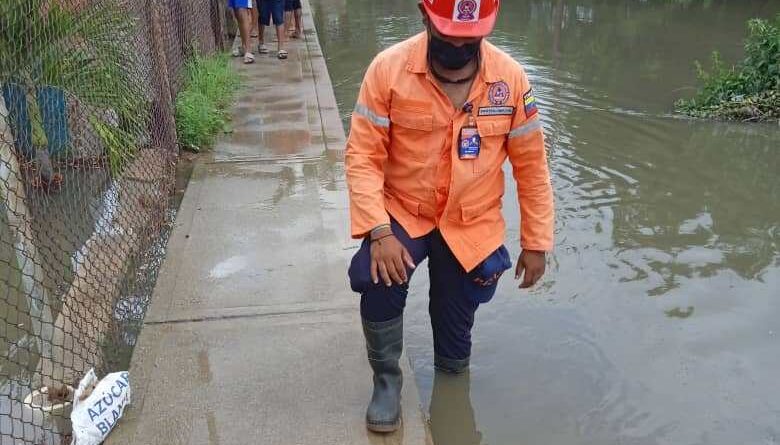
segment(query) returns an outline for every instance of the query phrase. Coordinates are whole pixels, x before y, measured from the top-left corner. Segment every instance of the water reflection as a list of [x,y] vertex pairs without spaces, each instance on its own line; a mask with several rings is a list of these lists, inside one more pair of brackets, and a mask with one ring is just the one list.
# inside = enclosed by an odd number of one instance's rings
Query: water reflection
[[470,372],[456,375],[435,371],[430,410],[430,428],[435,444],[458,445],[480,445],[482,440],[482,435],[477,429],[470,397]]
[[729,269],[746,279],[756,279],[777,261],[780,226],[780,180],[775,174],[780,168],[780,158],[772,147],[780,144],[780,135],[765,127],[766,135],[753,135],[734,124],[691,123],[660,119],[631,120],[605,112],[585,112],[574,109],[561,118],[567,137],[558,139],[552,164],[558,200],[560,240],[563,251],[608,248],[615,253],[608,261],[618,272],[620,281],[644,281],[648,295],[662,295],[676,288],[680,278],[706,278]]
[[[459,437],[478,437],[471,432],[481,431],[483,443],[652,444],[775,443],[780,436],[780,382],[773,376],[780,367],[780,344],[776,340],[780,310],[780,132],[777,126],[689,121],[672,115],[673,102],[696,84],[693,60],[706,60],[718,48],[728,61],[740,58],[747,17],[770,17],[780,11],[780,2],[769,0],[522,0],[505,2],[493,42],[522,62],[533,82],[547,136],[557,207],[557,246],[546,280],[530,294],[518,293],[510,279],[501,283],[495,300],[478,311],[471,383],[474,411],[436,403],[440,393],[432,368],[425,273],[415,276],[408,306],[409,351],[423,398],[431,397],[432,426],[446,435],[445,425],[466,425]],[[352,109],[365,68],[377,52],[421,29],[415,2],[362,2],[355,0],[313,0],[317,23],[345,125]],[[507,175],[504,212],[510,229],[507,246],[517,254],[519,215],[511,176]],[[437,439],[440,445],[457,438]]]
[[605,86],[593,97],[636,109],[666,111],[682,90],[687,90],[694,85],[692,59],[708,60],[710,51],[719,50],[728,61],[740,57],[745,31],[745,20],[754,17],[772,17],[780,8],[776,1],[682,0],[620,0],[606,1],[584,0],[513,1],[510,7],[504,4],[495,39],[516,43],[520,38],[524,57],[532,57],[542,64],[576,76],[581,84]]

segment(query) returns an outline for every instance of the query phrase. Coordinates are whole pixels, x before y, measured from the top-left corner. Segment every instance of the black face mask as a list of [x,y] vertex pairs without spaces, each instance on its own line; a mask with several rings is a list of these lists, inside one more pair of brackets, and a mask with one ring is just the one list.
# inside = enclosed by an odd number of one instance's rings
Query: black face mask
[[429,44],[429,53],[430,57],[446,69],[455,70],[463,68],[478,55],[481,41],[465,44],[462,46],[458,47],[431,34]]

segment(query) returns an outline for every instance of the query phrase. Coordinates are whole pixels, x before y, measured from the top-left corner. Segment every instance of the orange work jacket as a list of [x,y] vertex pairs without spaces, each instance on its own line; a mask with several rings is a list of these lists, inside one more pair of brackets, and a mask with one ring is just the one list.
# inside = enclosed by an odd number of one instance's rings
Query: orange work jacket
[[[482,43],[480,55],[481,67],[472,87],[466,106],[454,106],[429,71],[427,55],[427,35],[423,32],[380,53],[368,68],[351,121],[351,130],[346,147],[346,172],[350,199],[351,231],[354,238],[364,238],[374,227],[389,223],[391,215],[414,238],[425,235],[438,227],[445,241],[466,271],[471,271],[504,243],[505,223],[501,210],[505,183],[502,165],[508,156],[513,167],[521,213],[521,247],[528,250],[551,251],[553,247],[553,198],[542,129],[530,84],[522,67],[508,55],[486,41]],[[471,123],[476,123],[481,140],[481,149],[477,159],[459,159],[460,131]]]

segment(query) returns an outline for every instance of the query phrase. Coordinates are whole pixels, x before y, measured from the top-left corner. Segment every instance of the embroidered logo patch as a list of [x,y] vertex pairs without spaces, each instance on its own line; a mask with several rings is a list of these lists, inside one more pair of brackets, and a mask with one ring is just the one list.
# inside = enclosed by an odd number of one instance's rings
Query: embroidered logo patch
[[510,106],[496,106],[492,107],[480,107],[479,109],[478,116],[501,116],[506,115],[510,116],[514,114],[515,108]]
[[458,22],[477,22],[479,17],[479,13],[481,0],[458,0],[453,14],[453,21]]
[[526,113],[526,118],[530,118],[537,114],[538,110],[535,98],[533,94],[532,89],[530,89],[523,96],[525,115]]
[[483,287],[488,287],[492,286],[500,279],[504,272],[498,272],[494,274],[488,279],[484,279],[480,277],[475,277],[472,281],[476,284]]
[[509,100],[510,92],[509,86],[503,81],[499,81],[491,85],[488,92],[488,96],[491,104],[495,106],[501,106],[505,104]]

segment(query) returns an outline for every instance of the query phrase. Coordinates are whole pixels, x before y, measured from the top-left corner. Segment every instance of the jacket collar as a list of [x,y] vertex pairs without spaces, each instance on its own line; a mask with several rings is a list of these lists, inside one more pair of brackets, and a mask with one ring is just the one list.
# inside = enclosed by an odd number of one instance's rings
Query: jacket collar
[[[423,32],[413,37],[412,48],[407,65],[407,70],[413,73],[421,74],[425,74],[429,71],[427,50],[428,52],[428,40],[426,32]],[[480,50],[480,64],[481,62],[480,73],[482,78],[487,83],[495,83],[502,80],[495,69],[494,55],[495,47],[491,44],[487,42],[487,39],[483,39]]]

